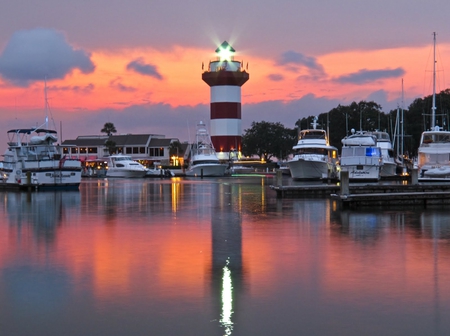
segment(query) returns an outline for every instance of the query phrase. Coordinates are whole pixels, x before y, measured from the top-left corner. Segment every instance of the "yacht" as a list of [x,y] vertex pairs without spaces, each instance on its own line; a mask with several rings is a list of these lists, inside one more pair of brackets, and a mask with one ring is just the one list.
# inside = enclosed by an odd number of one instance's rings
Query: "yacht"
[[[435,112],[436,110],[435,97],[436,57],[434,57],[433,67],[433,88],[431,122],[431,129],[422,133],[420,143],[418,150],[418,159],[417,166],[419,177],[418,176],[419,181],[450,181],[450,131],[444,130],[436,124],[435,126],[436,116]],[[436,35],[434,32],[434,54],[435,56]]]
[[394,151],[390,137],[387,132],[379,131],[375,131],[370,133],[375,136],[377,140],[377,146],[381,149],[381,153],[383,164],[381,171],[381,177],[390,177],[397,176],[397,169],[398,165],[395,159]]
[[340,165],[341,171],[349,171],[349,179],[355,181],[379,181],[381,176],[381,171],[383,166],[383,162],[381,152],[381,148],[377,146],[377,137],[367,132],[361,131],[357,132],[353,129],[351,129],[352,134],[341,140],[343,145],[341,154]]
[[322,129],[317,129],[317,116],[312,123],[313,128],[300,131],[297,144],[293,147],[294,155],[292,159],[287,162],[292,179],[305,180],[316,180],[326,178],[338,178],[338,151],[336,147],[330,145],[329,142],[326,131]]
[[132,160],[131,156],[124,155],[120,154],[115,154],[108,157],[108,168],[106,173],[106,177],[134,178],[145,177],[148,169],[136,161]]
[[418,149],[418,165],[419,181],[446,180],[450,181],[450,163],[449,159],[450,155],[450,132],[441,130],[440,126],[435,126],[434,130],[423,132],[421,136],[420,145]]
[[2,176],[0,183],[1,187],[12,187],[21,189],[32,187],[36,189],[78,189],[81,182],[81,163],[78,159],[74,159],[61,153],[62,147],[56,144],[58,140],[56,131],[42,128],[29,128],[25,129],[15,129],[7,131],[8,139],[8,147],[5,152],[3,161],[0,170]]
[[196,138],[195,143],[191,145],[191,157],[189,165],[185,173],[186,176],[203,177],[217,177],[224,176],[228,165],[220,162],[217,156],[210,137],[204,122],[200,121],[197,127]]

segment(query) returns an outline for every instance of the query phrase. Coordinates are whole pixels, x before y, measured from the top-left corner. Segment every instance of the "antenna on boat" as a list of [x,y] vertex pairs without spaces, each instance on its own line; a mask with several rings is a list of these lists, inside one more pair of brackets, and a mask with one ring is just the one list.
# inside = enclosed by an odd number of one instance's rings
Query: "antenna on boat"
[[401,161],[403,167],[404,161],[404,92],[403,77],[402,79],[402,91],[401,110],[401,116],[400,120],[401,126]]
[[431,129],[434,130],[435,126],[435,117],[436,111],[435,113],[436,108],[435,104],[435,100],[436,92],[435,94],[436,88],[436,34],[437,33],[433,32],[433,87],[432,106],[432,112]]
[[48,129],[48,102],[47,93],[46,76],[44,81],[45,85],[44,90],[45,108],[45,114],[46,112],[45,119],[45,129]]

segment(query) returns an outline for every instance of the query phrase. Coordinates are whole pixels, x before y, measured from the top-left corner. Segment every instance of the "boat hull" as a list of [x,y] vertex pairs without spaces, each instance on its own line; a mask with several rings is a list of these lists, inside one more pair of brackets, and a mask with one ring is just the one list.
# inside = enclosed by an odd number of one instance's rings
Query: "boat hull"
[[292,179],[301,179],[316,180],[324,178],[333,177],[337,177],[337,172],[336,165],[333,165],[325,161],[312,160],[300,159],[288,161],[288,165]]
[[381,166],[373,165],[341,165],[341,171],[348,171],[349,175],[349,180],[354,181],[379,181],[381,176],[380,171]]
[[227,165],[223,164],[198,164],[200,165],[191,166],[185,173],[186,176],[195,177],[218,177],[225,176],[226,168],[227,170]]
[[106,177],[115,178],[141,178],[146,176],[147,172],[144,170],[135,170],[121,169],[109,168],[106,174]]
[[78,189],[81,182],[81,164],[79,161],[71,160],[61,165],[60,160],[47,160],[43,161],[25,161],[21,167],[10,170],[4,169],[2,171],[2,177],[0,180],[0,187],[5,188],[24,189],[22,188],[50,189]]
[[381,174],[381,177],[390,177],[397,176],[397,164],[394,162],[388,162],[384,161],[382,166],[380,174]]

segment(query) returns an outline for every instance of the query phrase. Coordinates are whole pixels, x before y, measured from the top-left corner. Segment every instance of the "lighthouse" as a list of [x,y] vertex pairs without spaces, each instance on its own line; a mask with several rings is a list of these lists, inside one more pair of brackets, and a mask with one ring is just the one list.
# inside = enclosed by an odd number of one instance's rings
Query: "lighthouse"
[[202,75],[202,80],[210,86],[210,136],[219,160],[240,159],[242,134],[241,109],[241,87],[249,80],[249,74],[244,68],[243,62],[234,60],[234,55],[235,51],[226,40],[215,51],[217,56],[215,60],[210,61],[208,68]]

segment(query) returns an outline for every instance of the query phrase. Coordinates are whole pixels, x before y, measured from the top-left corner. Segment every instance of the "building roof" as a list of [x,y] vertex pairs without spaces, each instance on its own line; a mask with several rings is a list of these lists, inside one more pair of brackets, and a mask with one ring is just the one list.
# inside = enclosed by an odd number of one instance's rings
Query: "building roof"
[[169,147],[171,142],[178,139],[167,138],[163,135],[149,134],[127,134],[125,135],[116,135],[108,136],[104,135],[98,136],[80,136],[73,140],[65,140],[62,144],[62,146],[67,145],[72,145],[80,147],[92,147],[94,146],[99,147],[103,146],[107,140],[113,141],[117,147],[134,146],[141,146],[158,148],[159,147]]
[[77,137],[77,139],[73,140],[66,140],[62,142],[61,146],[68,145],[73,145],[81,147],[94,146],[103,146],[108,139],[110,137],[106,136],[98,136],[96,137]]
[[110,140],[116,143],[116,146],[125,146],[129,145],[142,146],[146,146],[153,137],[158,137],[162,138],[166,137],[164,135],[144,134],[127,134],[125,135],[113,135],[109,137],[109,141]]
[[149,147],[155,147],[153,148],[162,147],[168,147],[173,140],[174,139],[166,138],[152,138],[150,142]]

